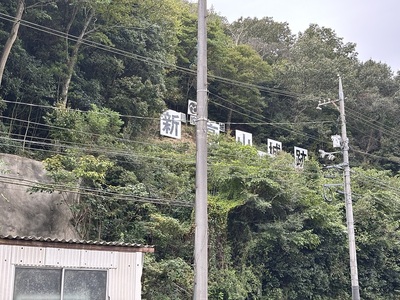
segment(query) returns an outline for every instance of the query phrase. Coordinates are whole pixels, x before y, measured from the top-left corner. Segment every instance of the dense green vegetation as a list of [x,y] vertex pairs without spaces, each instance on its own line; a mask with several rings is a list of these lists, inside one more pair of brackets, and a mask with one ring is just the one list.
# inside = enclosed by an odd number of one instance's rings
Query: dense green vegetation
[[[399,143],[400,79],[384,62],[358,61],[355,43],[346,43],[331,29],[314,24],[298,35],[292,34],[288,24],[276,22],[270,17],[259,19],[239,19],[231,24],[211,11],[208,20],[209,119],[226,123],[228,131],[237,129],[252,132],[255,148],[235,143],[230,133],[209,137],[209,299],[349,299],[351,291],[347,239],[343,195],[334,188],[326,189],[323,184],[342,182],[341,172],[323,170],[322,165],[334,163],[317,158],[318,149],[333,150],[330,136],[340,131],[337,109],[327,106],[321,112],[315,109],[319,100],[337,99],[338,87],[337,74],[342,76],[346,100],[346,114],[352,170],[352,185],[361,299],[400,299],[400,216]],[[188,99],[196,99],[197,7],[184,0],[3,0],[0,4],[0,43],[2,50],[0,61],[0,151],[43,160],[55,186],[36,186],[37,191],[78,191],[81,195],[79,203],[70,203],[74,224],[84,238],[156,244],[156,254],[146,256],[143,299],[191,299],[193,287],[193,264],[195,169],[194,128],[185,125],[182,141],[159,137],[159,116],[166,108],[186,112]],[[293,145],[308,149],[311,158],[302,170],[294,170],[292,153]],[[257,150],[265,150],[268,137],[282,142],[284,151],[276,157],[259,157]]]

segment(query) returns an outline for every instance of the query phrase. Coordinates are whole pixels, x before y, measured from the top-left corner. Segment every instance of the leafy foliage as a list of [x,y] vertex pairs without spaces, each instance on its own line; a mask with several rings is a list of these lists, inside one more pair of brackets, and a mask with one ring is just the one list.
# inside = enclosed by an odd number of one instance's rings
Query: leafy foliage
[[[353,165],[352,182],[360,286],[363,299],[397,299],[399,295],[399,161],[398,117],[400,94],[400,79],[384,63],[358,61],[355,44],[345,42],[331,29],[314,25],[294,36],[286,23],[275,22],[272,18],[241,18],[231,24],[214,12],[209,12],[208,23],[209,119],[227,122],[227,134],[209,138],[208,159],[209,263],[209,299],[349,299],[350,293],[346,225],[342,195],[333,189],[328,196],[323,184],[336,183],[340,178],[326,179],[316,156],[317,150],[330,148],[330,135],[338,133],[340,127],[334,107],[315,110],[318,100],[337,99],[337,73],[342,76],[346,93],[346,108],[351,159]],[[54,184],[37,186],[33,191],[72,193],[78,196],[67,202],[73,214],[73,222],[84,238],[156,244],[155,255],[146,255],[143,286],[145,299],[189,299],[193,292],[193,254],[196,153],[193,128],[183,126],[183,141],[168,141],[158,136],[159,113],[168,108],[186,112],[187,99],[196,98],[197,38],[197,5],[185,0],[57,1],[28,1],[21,23],[21,27],[6,63],[1,89],[1,150],[43,159]],[[294,170],[291,152],[296,144],[309,149],[310,157],[303,170]],[[265,150],[267,137],[284,143],[284,151],[275,157],[259,156],[257,149]],[[243,146],[229,137],[235,128],[253,132],[255,147]],[[0,21],[0,41],[5,45],[13,23],[2,17]],[[0,11],[10,16],[16,15],[16,0],[0,2]]]

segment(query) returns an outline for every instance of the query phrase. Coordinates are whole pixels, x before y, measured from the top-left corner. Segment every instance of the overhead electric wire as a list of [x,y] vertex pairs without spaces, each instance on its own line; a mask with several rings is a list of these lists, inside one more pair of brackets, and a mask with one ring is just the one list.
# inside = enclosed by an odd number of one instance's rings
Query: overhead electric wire
[[[244,122],[239,124],[246,125],[250,125],[254,124],[263,125],[267,125],[275,127],[291,132],[302,135],[315,140],[320,140],[310,135],[308,135],[300,131],[293,130],[292,128],[287,128],[281,125],[286,125],[311,124],[321,124],[328,123],[331,121],[309,122],[298,122],[294,123],[284,122],[285,123],[279,122],[266,122],[261,119],[252,116],[230,108],[221,104],[210,99],[210,102],[214,103],[215,105],[220,106],[226,109],[235,111],[237,113],[247,117],[254,120],[258,121],[257,123],[251,122]],[[0,116],[0,118],[15,120],[26,123],[33,124],[45,127],[71,131],[79,133],[83,133],[85,132],[78,131],[71,129],[63,127],[59,127],[51,125],[29,121],[13,118]],[[140,141],[134,141],[126,139],[118,138],[114,138],[118,141],[125,142],[129,142],[141,144],[146,144],[155,145],[152,143],[148,143]],[[85,113],[85,111],[75,110],[81,112]],[[136,116],[126,115],[129,117],[134,117]],[[101,135],[91,134],[94,136],[99,136]],[[51,107],[49,108],[58,109],[55,107]],[[222,96],[218,98],[223,99]],[[235,106],[240,107],[239,104]],[[22,102],[21,105],[25,105]],[[158,118],[154,120],[160,120]],[[6,101],[9,102],[13,101]]]
[[[35,122],[27,120],[20,119],[9,117],[4,116],[0,116],[0,119],[6,119],[12,121],[16,121],[22,123],[27,123],[30,125],[35,125],[46,128],[61,130],[63,130],[76,133],[88,135],[89,134],[93,137],[101,137],[102,135],[100,134],[84,132],[79,130],[63,127],[51,125],[44,123]],[[122,138],[113,136],[113,140],[116,141],[125,143],[129,143],[147,145],[148,145],[154,146],[158,144],[153,143],[140,141],[129,139]]]
[[[61,192],[74,193],[82,195],[94,196],[98,196],[116,200],[122,200],[136,202],[141,202],[157,204],[192,207],[194,204],[178,200],[161,198],[143,197],[132,194],[112,192],[92,188],[76,187],[75,188],[64,184],[54,184],[46,182],[41,182],[23,179],[17,177],[4,175],[0,175],[0,181],[1,183],[46,190],[47,189]],[[366,176],[358,172],[351,171],[355,174],[367,179],[370,182],[374,184],[396,192],[400,193],[400,188],[394,187],[375,177]],[[288,173],[288,170],[273,169],[268,172],[277,172]],[[299,172],[293,169],[292,173],[299,174]],[[305,172],[308,174],[314,174],[314,172]],[[246,178],[252,178],[255,176],[250,176]],[[230,168],[228,166],[224,168]]]
[[388,135],[396,137],[400,139],[400,134],[393,132],[393,128],[388,127],[384,124],[380,123],[375,124],[375,122],[369,118],[364,115],[357,112],[349,109],[347,114],[353,117],[354,120],[358,120],[364,124],[367,124],[367,127],[378,130],[386,135]]
[[[50,139],[21,134],[13,134],[13,136],[24,138],[24,140],[20,139],[13,139],[4,137],[0,137],[2,139],[7,139],[16,142],[24,142],[28,144],[32,144],[44,146],[48,146],[53,148],[60,147],[58,148],[72,149],[79,147],[84,150],[85,149],[92,152],[102,153],[106,150],[108,154],[115,155],[119,155],[131,157],[139,157],[147,159],[172,160],[176,158],[170,158],[172,159],[158,157],[135,154],[127,151],[117,151],[113,148],[101,147],[97,145],[94,148],[92,144],[76,143],[64,141],[62,143],[56,144]],[[0,118],[7,119],[14,121],[18,121],[22,123],[28,123],[32,125],[36,125],[54,129],[70,131],[82,134],[86,134],[88,133],[77,130],[61,127],[19,119],[2,116]],[[244,125],[254,124],[257,125],[269,125],[280,128],[284,130],[298,134],[301,134],[309,138],[315,139],[312,135],[307,136],[301,132],[292,130],[282,126],[283,125],[288,125],[299,124],[303,122],[291,123],[279,123],[259,122],[257,123],[237,123]],[[134,141],[129,139],[115,138],[115,141],[126,143],[135,143],[153,146],[159,146],[161,145],[148,142]],[[58,151],[46,149],[40,149],[36,148],[35,150],[49,153],[60,154],[60,152]],[[314,124],[332,123],[334,121],[322,121],[318,122],[304,122]],[[10,146],[23,149],[28,148],[18,145],[10,145]],[[216,102],[215,104],[228,109],[230,108]],[[94,137],[100,137],[101,135],[93,133],[90,134]],[[242,113],[244,115],[257,120],[259,119]],[[193,164],[195,161],[185,161],[189,164]],[[0,132],[6,135],[9,134],[6,132]],[[56,107],[48,107],[53,109]]]
[[[238,123],[232,122],[229,124],[253,125],[251,124],[264,125],[287,125],[310,124],[317,124],[332,123],[335,121],[316,121],[294,122],[267,122],[261,119],[254,117],[249,114],[243,113],[236,110],[232,110],[237,113],[247,117],[255,120],[259,122],[244,122]],[[4,116],[0,116],[1,118],[25,122],[36,125],[64,130],[72,130],[78,132],[76,130],[64,127],[60,127],[43,123],[35,122]],[[39,105],[21,102],[15,103],[17,102],[6,100],[0,100],[7,103],[37,107],[47,108],[54,109],[60,109],[57,107],[53,106]],[[124,115],[117,113],[121,117],[134,118],[143,119],[147,119],[157,121],[161,118],[144,117],[132,115]],[[67,109],[70,111],[75,111],[83,113],[92,113],[106,115],[112,115],[104,112],[86,111],[75,109]],[[218,106],[231,110],[232,109],[211,99],[208,100]],[[115,139],[125,141],[130,141],[135,143],[148,144],[153,144],[140,141],[136,141],[120,138]],[[217,96],[222,100],[228,101],[227,99]],[[243,108],[239,105],[235,104],[236,107]],[[252,113],[251,110],[247,112]],[[212,95],[216,96],[215,94]]]
[[390,158],[392,157],[387,157],[370,153],[369,153],[359,150],[352,148],[351,147],[351,151],[355,153],[357,153],[363,156],[371,157],[377,160],[381,160],[390,162],[398,164],[400,164],[400,157],[396,157],[399,159]]
[[[19,21],[23,26],[59,37],[68,39],[76,42],[78,41],[85,45],[89,46],[115,54],[118,54],[125,57],[134,59],[148,63],[166,66],[192,75],[197,75],[196,70],[194,70],[163,61],[140,55],[116,48],[83,38],[82,40],[79,37],[48,27],[22,19]],[[247,88],[255,88],[265,92],[269,92],[274,94],[291,97],[298,97],[304,94],[295,93],[291,92],[248,83],[246,83],[210,74],[207,77],[226,83]],[[7,14],[0,13],[0,19],[2,19],[11,22],[16,22],[16,17]]]
[[[182,67],[163,61],[140,55],[134,54],[130,52],[85,39],[79,39],[79,37],[57,30],[31,22],[22,19],[20,21],[23,26],[33,29],[77,42],[78,41],[85,45],[100,49],[112,53],[124,56],[124,57],[131,58],[148,63],[155,64],[159,64],[176,69],[180,71],[195,75],[195,71],[191,69]],[[249,88],[256,88],[261,91],[273,93],[279,95],[296,98],[297,97],[306,96],[303,94],[272,88],[268,88],[263,86],[246,83],[218,76],[214,76],[210,74],[209,77],[219,81],[237,86]],[[0,19],[12,22],[16,22],[16,18],[7,14],[0,13]],[[297,132],[286,128],[281,128],[296,133],[305,134],[298,131]]]
[[350,108],[346,108],[346,111],[350,111],[353,116],[357,116],[362,120],[366,120],[367,122],[368,123],[383,129],[384,130],[394,130],[391,127],[377,120],[372,119],[372,117],[368,116],[365,115],[356,110],[354,110]]
[[[85,39],[82,39],[82,43],[86,45],[116,54],[154,64],[161,64],[168,67],[172,67],[185,72],[195,75],[196,73],[194,70],[182,67],[172,64],[158,60],[153,59],[148,57],[135,54],[122,50]],[[297,97],[306,96],[303,94],[297,93],[256,85],[242,82],[225,78],[218,76],[214,76],[210,74],[209,77],[211,78],[218,79],[219,81],[231,84],[238,86],[250,88],[256,88],[261,91],[270,92],[272,93],[295,98]],[[21,24],[27,27],[60,37],[69,39],[73,41],[78,41],[79,37],[72,35],[44,26],[31,22],[22,19]],[[0,18],[8,21],[13,22],[16,20],[15,17],[2,13],[0,13]],[[145,117],[141,117],[135,116],[138,118],[147,118]],[[131,115],[126,117],[132,117]]]
[[[77,36],[73,35],[54,29],[31,22],[21,19],[20,24],[26,27],[33,29],[56,36],[77,42],[79,41],[82,44],[108,52],[126,57],[153,64],[162,65],[169,67],[191,74],[195,75],[197,73],[195,71],[187,68],[182,67],[163,61],[140,55],[116,48],[83,38],[82,39]],[[0,13],[0,19],[12,22],[16,21],[15,17],[2,13]]]
[[243,82],[226,78],[210,74],[209,77],[217,80],[217,81],[240,87],[250,88],[257,89],[261,91],[283,96],[295,98],[301,96],[305,96],[304,94],[296,93],[288,91],[281,90],[273,88],[269,88],[264,86],[248,83]]
[[[227,102],[230,104],[231,104],[236,107],[251,113],[253,115],[255,115],[262,119],[264,119],[264,116],[260,114],[245,108],[244,107],[233,102],[229,101],[225,98],[218,95],[212,92],[208,91],[209,95],[211,95],[219,99],[220,100]],[[217,102],[210,100],[210,96],[208,100],[214,103],[218,103]],[[248,116],[247,114],[246,116]]]
[[[269,125],[280,129],[300,135],[316,141],[319,141],[324,142],[324,141],[318,138],[298,130],[293,130],[293,128],[288,128],[281,125],[298,125],[303,123],[301,122],[291,123],[287,123],[283,124],[279,122],[275,123],[276,122],[265,122],[265,121],[255,117],[250,116],[246,114],[230,108],[224,105],[219,103],[212,100],[209,101],[213,103],[216,105],[233,111],[237,113],[251,118],[258,121],[265,125]],[[248,125],[253,124],[250,122],[248,123],[241,123],[244,125]],[[229,123],[232,124],[234,123]],[[312,123],[315,124],[317,123]]]
[[46,182],[41,182],[24,179],[17,177],[2,175],[0,173],[0,183],[20,186],[24,186],[29,188],[42,189],[45,191],[48,190],[52,190],[60,192],[65,192],[79,195],[96,196],[105,197],[110,199],[123,200],[135,202],[141,202],[159,204],[163,204],[181,206],[193,207],[193,203],[183,201],[179,200],[162,198],[157,198],[138,196],[133,194],[121,193],[106,191],[98,189],[91,188],[79,187],[74,188],[70,186],[63,184],[50,183]]
[[377,177],[373,177],[365,175],[364,175],[360,172],[359,172],[352,170],[352,173],[361,177],[368,180],[370,184],[382,187],[384,187],[389,190],[399,193],[399,197],[400,195],[400,187],[395,187],[389,184],[381,179]]
[[[116,54],[131,58],[148,63],[155,64],[159,64],[176,69],[182,72],[185,72],[192,75],[196,74],[194,70],[177,66],[166,62],[135,54],[122,50],[84,39],[83,38],[82,44],[86,45]],[[224,83],[247,88],[256,88],[261,91],[267,92],[289,97],[294,97],[305,96],[301,94],[270,88],[229,79],[217,76],[210,75],[209,77]],[[78,41],[78,37],[68,34],[43,26],[29,22],[25,20],[21,20],[21,24],[27,27],[74,41]],[[254,124],[260,125],[260,124],[276,126],[282,129],[295,133],[307,136],[303,133],[282,127],[279,126],[284,124],[274,123],[274,124],[265,122],[263,116],[253,112],[250,113],[252,114],[260,116],[259,123],[247,123],[247,125]],[[171,202],[167,203],[168,199],[158,199],[142,197],[138,197],[133,195],[119,195],[123,197],[134,197],[138,202],[140,198],[144,202],[157,201],[161,201],[163,202],[158,204],[163,204],[176,205]],[[369,121],[365,121],[364,123],[368,123],[371,128],[379,129],[386,134],[389,134],[388,130],[383,127],[373,127],[377,125]],[[15,22],[15,18],[0,12],[0,19]],[[81,193],[90,193],[87,195],[92,195],[91,192],[99,192],[95,190],[82,190]],[[118,197],[118,195],[108,193],[102,196]],[[177,205],[187,205],[187,203],[180,203]],[[246,115],[238,111],[234,112],[247,116]],[[349,110],[353,117],[357,116]],[[224,107],[224,106],[218,103],[214,103],[217,105]],[[54,144],[45,143],[48,145],[54,146]],[[34,124],[32,122],[28,121],[30,124]],[[152,120],[156,118],[148,118]],[[18,185],[22,183],[14,183]],[[137,117],[140,118],[147,118],[145,117]],[[130,199],[122,199],[125,200],[132,200]],[[235,104],[234,102],[229,102]],[[41,124],[37,123],[35,125]]]
[[[172,67],[177,69],[194,75],[196,74],[195,70],[178,66],[173,64],[143,56],[132,53],[127,51],[112,47],[96,42],[85,39],[82,39],[82,43],[92,47],[96,48],[116,54],[150,63],[156,64],[160,64],[164,65],[168,67]],[[262,86],[238,81],[218,76],[214,76],[210,74],[207,76],[211,78],[217,79],[222,82],[229,83],[238,86],[252,88],[256,88],[261,91],[270,92],[272,93],[295,98],[307,95],[273,88],[269,88]],[[55,35],[59,37],[66,38],[74,41],[78,41],[79,37],[54,29],[21,19],[23,20],[20,20],[21,24],[29,28],[35,29],[49,34]],[[16,21],[15,17],[4,13],[0,13],[0,19],[12,22]]]
[[[48,146],[53,148],[68,149],[84,151],[91,153],[91,152],[103,154],[112,155],[145,159],[149,160],[166,161],[176,161],[177,157],[170,157],[170,158],[152,155],[146,155],[134,153],[130,150],[122,151],[108,150],[111,148],[102,148],[96,145],[96,146],[86,144],[84,145],[74,144],[70,145],[49,143],[29,140],[24,143],[39,146]],[[65,155],[62,151],[50,150],[49,149],[33,148],[29,147],[29,151],[37,151],[56,154]],[[23,140],[0,136],[0,140],[10,141],[19,143],[23,143]],[[6,146],[20,149],[27,150],[28,147],[25,147],[21,145],[9,144]],[[178,160],[182,163],[189,165],[195,165],[195,159],[191,160]],[[118,159],[115,161],[125,162],[119,159]]]
[[[63,110],[63,109],[56,106],[44,105],[29,103],[23,102],[19,102],[1,99],[0,100],[0,101],[16,105],[24,105],[32,107],[46,108],[54,110]],[[159,120],[160,118],[155,117],[151,117],[132,115],[127,115],[116,112],[117,113],[119,117],[130,118],[140,119],[153,120]],[[102,115],[106,115],[110,116],[113,114],[99,111],[91,111],[93,110],[87,111],[83,111],[85,110],[67,108],[66,111],[72,111],[84,113],[88,113],[88,112],[97,114]]]

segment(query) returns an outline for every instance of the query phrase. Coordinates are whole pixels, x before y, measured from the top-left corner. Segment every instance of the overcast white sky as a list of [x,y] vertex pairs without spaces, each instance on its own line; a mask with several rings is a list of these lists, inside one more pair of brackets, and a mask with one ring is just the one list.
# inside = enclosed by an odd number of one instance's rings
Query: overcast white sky
[[388,64],[395,74],[400,68],[400,0],[207,0],[207,8],[213,7],[216,12],[225,17],[231,22],[241,17],[272,17],[275,22],[287,22],[293,34],[304,31],[312,23],[333,29],[339,37],[343,38],[345,43],[352,42],[357,44],[358,57],[362,62],[369,59]]

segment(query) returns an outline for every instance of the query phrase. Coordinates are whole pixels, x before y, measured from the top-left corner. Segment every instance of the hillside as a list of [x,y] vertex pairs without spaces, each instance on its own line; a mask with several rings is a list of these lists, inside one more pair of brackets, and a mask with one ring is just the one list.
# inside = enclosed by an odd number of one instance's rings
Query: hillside
[[[0,44],[3,50],[0,60],[0,150],[8,172],[2,174],[2,210],[1,233],[74,237],[74,232],[85,239],[155,244],[156,254],[146,256],[143,298],[150,300],[190,299],[193,292],[194,211],[196,162],[195,127],[181,122],[182,113],[188,113],[188,100],[196,100],[197,40],[197,8],[195,2],[182,0],[110,1],[7,0],[0,3]],[[373,61],[359,62],[354,43],[346,43],[331,29],[312,24],[304,32],[294,35],[285,23],[276,22],[270,17],[259,19],[240,19],[229,24],[224,17],[210,12],[208,18],[208,119],[222,124],[226,131],[208,136],[209,299],[322,299],[350,299],[351,292],[345,210],[342,185],[341,152],[333,148],[331,136],[340,133],[339,113],[333,104],[338,97],[338,73],[343,81],[350,160],[359,277],[362,299],[385,300],[399,298],[400,283],[399,204],[399,145],[400,78],[385,63]],[[168,109],[177,112],[172,124],[182,129],[181,139],[162,135],[163,119],[159,119]],[[294,146],[307,150],[309,159],[302,168],[294,168]],[[235,142],[236,130],[252,134],[252,146]],[[258,151],[269,152],[268,139],[282,144],[279,154],[260,156]],[[318,150],[335,152],[336,160],[322,159]],[[318,103],[326,103],[321,111],[316,109]],[[33,186],[32,195],[25,191]]]

